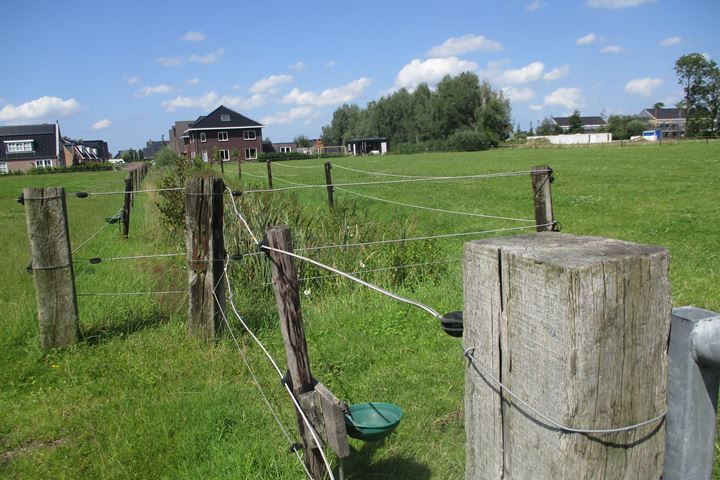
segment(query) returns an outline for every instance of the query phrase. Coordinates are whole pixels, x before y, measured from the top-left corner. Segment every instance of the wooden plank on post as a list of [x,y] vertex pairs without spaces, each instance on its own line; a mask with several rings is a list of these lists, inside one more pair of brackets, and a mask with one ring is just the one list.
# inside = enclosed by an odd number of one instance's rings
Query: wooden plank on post
[[[538,411],[565,426],[582,429],[603,429],[630,426],[656,417],[666,410],[667,376],[667,351],[671,301],[668,277],[668,252],[662,248],[594,237],[576,237],[555,232],[474,241],[465,245],[465,266],[464,347],[473,348],[476,363]],[[661,478],[664,452],[664,424],[661,420],[631,431],[608,434],[579,434],[563,432],[524,407],[469,363],[466,372],[465,408],[467,440],[466,479],[534,478],[539,480],[589,478]]]
[[273,189],[272,169],[271,166],[271,161],[269,158],[266,160],[267,174],[268,181],[269,187],[269,189]]
[[[280,326],[284,341],[286,357],[293,392],[299,399],[305,393],[313,391],[315,383],[311,373],[310,365],[301,313],[299,291],[299,284],[293,260],[290,256],[281,253],[267,250],[272,264],[272,275],[275,294],[280,320]],[[322,457],[299,413],[298,414],[298,426],[304,449],[304,459],[309,471],[315,479],[323,478],[324,468]],[[293,249],[291,236],[289,228],[285,226],[269,228],[266,233],[268,245],[273,248],[289,252]]]
[[323,419],[326,441],[335,454],[340,458],[344,458],[349,456],[350,452],[344,415],[340,400],[333,395],[322,383],[315,384],[315,390],[317,394],[316,404],[320,409]]
[[552,169],[548,166],[537,166],[532,169],[531,176],[535,211],[536,229],[539,232],[553,230],[553,224],[554,220],[552,202],[551,184],[552,180]]
[[[189,333],[210,342],[218,337],[223,325],[222,313],[225,308],[225,284],[221,281],[225,254],[223,235],[223,193],[224,185],[222,179],[211,177],[192,177],[187,180],[185,187],[186,227],[186,242],[188,269],[189,295]],[[213,290],[218,298],[214,299]]]
[[123,219],[122,234],[123,238],[128,238],[130,221],[132,181],[129,175],[125,180],[125,189],[123,209]]
[[36,290],[40,339],[41,348],[45,351],[55,348],[67,346],[76,342],[79,336],[77,303],[66,207],[65,192],[63,187],[49,187],[47,188],[24,188],[23,194],[31,258],[31,264]]
[[332,166],[328,160],[325,164],[325,175],[326,179],[327,191],[328,203],[330,208],[334,208],[334,200],[333,196],[334,188],[332,182],[331,170]]

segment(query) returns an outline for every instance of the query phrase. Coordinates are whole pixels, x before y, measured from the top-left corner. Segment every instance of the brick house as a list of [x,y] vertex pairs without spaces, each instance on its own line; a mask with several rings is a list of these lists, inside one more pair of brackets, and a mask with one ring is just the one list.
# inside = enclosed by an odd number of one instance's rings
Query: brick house
[[649,127],[653,129],[661,130],[662,137],[679,137],[684,136],[686,129],[685,109],[676,108],[648,108],[642,110],[639,115],[640,118],[648,122]]
[[5,174],[13,171],[39,168],[65,166],[65,158],[63,148],[63,140],[60,133],[59,124],[51,124],[4,126],[0,126],[0,174]]
[[200,156],[205,162],[213,158],[213,154],[217,150],[219,157],[222,161],[229,161],[235,150],[237,151],[241,160],[256,160],[262,151],[262,131],[263,125],[221,105],[208,115],[199,117],[184,133],[185,151],[187,157],[191,159]]

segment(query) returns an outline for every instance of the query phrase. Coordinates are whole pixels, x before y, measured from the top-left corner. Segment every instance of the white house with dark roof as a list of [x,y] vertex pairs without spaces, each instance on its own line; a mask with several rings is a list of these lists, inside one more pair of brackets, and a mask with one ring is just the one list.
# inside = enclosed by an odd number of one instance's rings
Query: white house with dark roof
[[[580,119],[585,132],[591,132],[607,128],[607,123],[601,116],[581,116]],[[570,117],[551,117],[551,121],[565,132],[567,132],[570,128]]]

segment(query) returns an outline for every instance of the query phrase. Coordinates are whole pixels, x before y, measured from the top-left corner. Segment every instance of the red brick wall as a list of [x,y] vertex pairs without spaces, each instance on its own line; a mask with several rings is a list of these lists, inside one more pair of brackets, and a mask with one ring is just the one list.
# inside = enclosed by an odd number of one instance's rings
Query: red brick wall
[[[208,159],[213,158],[213,154],[215,147],[219,150],[228,150],[231,156],[233,149],[238,149],[241,160],[247,160],[245,153],[245,149],[250,148],[255,148],[258,156],[262,151],[262,136],[261,128],[253,129],[239,129],[194,131],[189,133],[194,136],[194,141],[188,144],[189,157],[192,158],[193,151],[197,156],[201,156],[204,149],[207,153]],[[244,131],[254,130],[256,134],[255,140],[244,140]],[[224,132],[226,131],[228,135],[228,141],[218,141],[218,132]],[[200,142],[200,133],[206,133],[206,142]]]

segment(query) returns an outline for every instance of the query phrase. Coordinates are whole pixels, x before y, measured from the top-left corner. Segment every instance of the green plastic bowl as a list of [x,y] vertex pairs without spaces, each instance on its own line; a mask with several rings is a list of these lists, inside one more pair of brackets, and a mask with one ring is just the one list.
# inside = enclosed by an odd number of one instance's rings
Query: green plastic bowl
[[350,405],[348,408],[350,413],[345,413],[345,422],[347,429],[348,435],[354,438],[366,441],[375,441],[384,438],[394,431],[400,422],[403,416],[403,411],[398,406],[388,403],[380,403],[373,402]]

